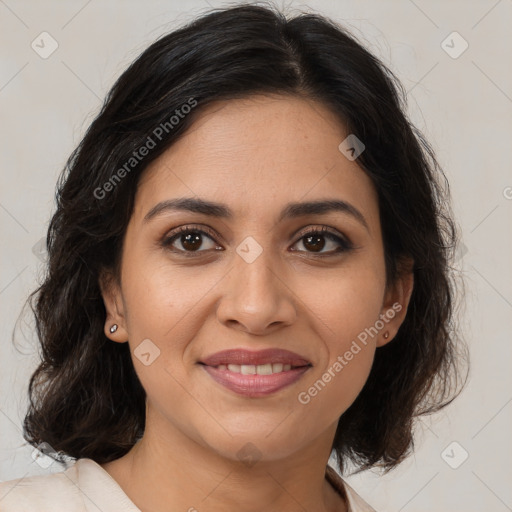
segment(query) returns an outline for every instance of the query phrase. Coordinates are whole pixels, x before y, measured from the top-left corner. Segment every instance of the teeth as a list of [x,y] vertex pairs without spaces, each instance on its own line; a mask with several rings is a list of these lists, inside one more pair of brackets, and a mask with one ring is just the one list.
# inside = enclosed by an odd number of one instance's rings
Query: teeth
[[256,366],[256,370],[258,375],[269,375],[273,373],[273,371],[272,364],[268,363],[269,364],[260,365]]
[[243,375],[256,374],[256,366],[254,365],[241,365],[240,368],[240,373]]
[[223,364],[216,367],[220,370],[228,370],[232,372],[239,373],[246,375],[269,375],[275,373],[280,373],[284,371],[291,371],[291,364],[273,363],[266,363],[268,364],[256,365],[241,365],[231,364],[227,365]]

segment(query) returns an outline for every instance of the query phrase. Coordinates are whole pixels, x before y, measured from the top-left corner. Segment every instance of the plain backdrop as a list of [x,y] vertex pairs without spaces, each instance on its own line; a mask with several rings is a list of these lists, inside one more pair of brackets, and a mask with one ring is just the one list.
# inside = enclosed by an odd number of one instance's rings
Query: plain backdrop
[[[512,129],[512,75],[510,66],[512,13],[512,0],[320,1],[285,3],[289,13],[314,10],[343,24],[398,75],[408,92],[409,116],[431,142],[450,183],[454,212],[464,239],[456,261],[466,280],[465,306],[458,319],[471,353],[471,376],[465,391],[449,408],[417,424],[415,454],[385,477],[371,471],[346,479],[377,511],[432,512],[512,511],[511,461],[512,449],[512,379],[511,364],[512,294],[511,263],[512,205],[511,143]],[[53,209],[56,179],[73,148],[77,145],[115,79],[139,53],[158,37],[211,8],[230,5],[222,2],[157,0],[133,1],[108,0],[46,1],[0,0],[1,67],[0,72],[0,166],[1,170],[0,213],[2,256],[0,270],[1,337],[0,346],[0,480],[5,480],[63,469],[56,464],[42,469],[32,458],[33,448],[25,444],[20,430],[26,408],[28,380],[38,360],[30,313],[20,318],[22,305],[36,285],[44,264],[44,251],[39,250]],[[13,330],[18,320],[17,349],[12,345]]]

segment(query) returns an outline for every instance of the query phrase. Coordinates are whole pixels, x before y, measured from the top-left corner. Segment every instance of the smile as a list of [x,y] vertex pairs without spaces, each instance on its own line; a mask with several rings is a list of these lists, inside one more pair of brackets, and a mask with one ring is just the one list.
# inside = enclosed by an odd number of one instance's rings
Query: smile
[[266,363],[268,364],[254,365],[243,365],[231,364],[227,365],[223,364],[216,367],[217,369],[222,370],[228,370],[235,373],[240,373],[244,375],[268,375],[278,373],[285,371],[289,371],[292,367],[290,364],[274,363]]
[[236,394],[252,398],[263,397],[273,394],[297,382],[312,366],[308,360],[292,352],[279,349],[269,349],[257,352],[241,349],[233,349],[216,353],[199,362],[204,369],[213,380]]

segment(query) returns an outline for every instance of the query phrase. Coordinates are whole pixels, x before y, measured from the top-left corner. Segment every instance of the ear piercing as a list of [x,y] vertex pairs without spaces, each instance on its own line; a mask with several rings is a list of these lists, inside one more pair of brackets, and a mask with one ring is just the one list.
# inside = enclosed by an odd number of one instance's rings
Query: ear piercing
[[[387,331],[386,334],[385,332],[383,336],[385,340],[386,339],[389,337],[389,333]],[[116,327],[117,329],[117,326]]]

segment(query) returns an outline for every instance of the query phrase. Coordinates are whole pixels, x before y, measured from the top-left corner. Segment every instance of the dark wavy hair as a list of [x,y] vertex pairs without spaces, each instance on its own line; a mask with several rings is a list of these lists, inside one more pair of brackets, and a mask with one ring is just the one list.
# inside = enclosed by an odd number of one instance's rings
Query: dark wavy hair
[[[88,457],[102,464],[122,456],[142,437],[145,426],[145,392],[134,370],[128,344],[113,343],[103,334],[106,313],[99,285],[100,272],[108,268],[118,277],[124,234],[132,212],[137,184],[146,167],[186,132],[205,106],[214,101],[244,98],[257,93],[288,95],[317,100],[335,113],[346,128],[364,142],[366,149],[356,160],[377,188],[384,245],[387,283],[393,283],[402,272],[401,263],[407,257],[414,259],[414,287],[405,319],[393,341],[377,349],[369,378],[354,402],[340,418],[332,449],[341,472],[351,460],[361,470],[377,466],[387,471],[399,464],[414,447],[414,418],[440,410],[459,394],[460,361],[467,356],[454,321],[456,290],[455,269],[451,265],[459,235],[449,207],[449,186],[430,145],[406,117],[406,93],[394,74],[349,33],[333,21],[314,13],[301,13],[289,18],[273,6],[240,5],[211,11],[153,42],[117,80],[78,147],[73,151],[58,181],[55,210],[47,234],[48,263],[42,285],[28,297],[34,313],[42,360],[29,381],[29,407],[24,422],[24,439],[35,446],[45,441],[55,450],[54,459]],[[150,137],[155,140],[158,126],[158,144],[136,163],[131,159]],[[186,110],[183,106],[194,102],[196,107]]]

